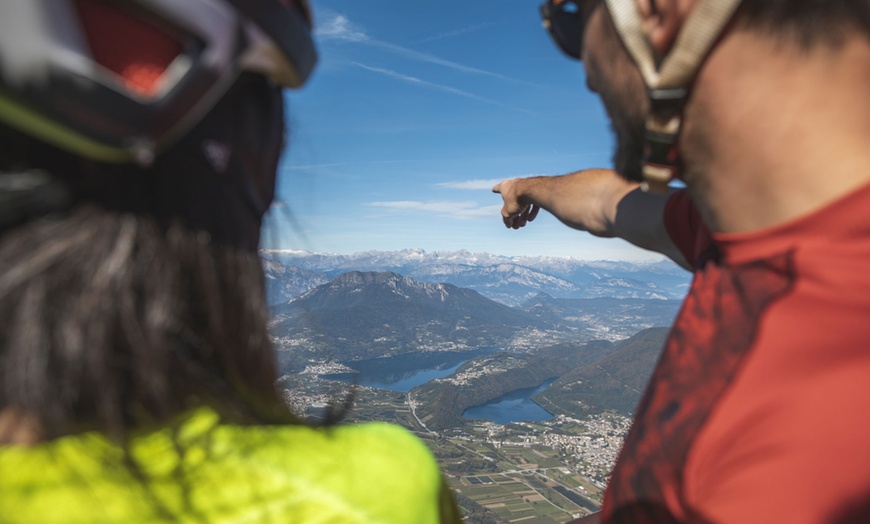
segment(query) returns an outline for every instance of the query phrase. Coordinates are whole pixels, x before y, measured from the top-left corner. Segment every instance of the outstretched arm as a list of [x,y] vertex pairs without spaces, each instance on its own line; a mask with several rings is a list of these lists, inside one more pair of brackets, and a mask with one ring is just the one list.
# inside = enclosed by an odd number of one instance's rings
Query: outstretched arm
[[639,188],[639,184],[627,181],[610,169],[590,169],[559,176],[543,176],[505,180],[493,187],[493,192],[500,193],[504,201],[502,216],[506,227],[518,229],[534,219],[542,207],[568,226],[601,237],[618,237],[642,248],[658,252],[667,256],[686,269],[691,267],[670,239],[663,221],[663,212],[668,196],[645,193]]

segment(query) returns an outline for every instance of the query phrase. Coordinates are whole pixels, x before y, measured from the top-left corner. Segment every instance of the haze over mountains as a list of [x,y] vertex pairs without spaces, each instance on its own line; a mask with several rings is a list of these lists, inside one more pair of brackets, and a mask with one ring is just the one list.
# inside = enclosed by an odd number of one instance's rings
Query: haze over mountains
[[[562,259],[532,258],[515,259],[468,253],[430,254],[417,250],[388,253],[371,252],[351,256],[290,252],[263,252],[263,257],[273,302],[271,328],[284,373],[296,373],[319,366],[355,366],[354,361],[396,358],[426,362],[449,355],[468,361],[451,378],[436,380],[413,390],[422,420],[437,429],[461,424],[462,410],[518,388],[534,387],[550,377],[558,379],[535,399],[553,413],[583,416],[608,410],[625,413],[633,409],[655,362],[665,336],[679,308],[690,275],[667,263],[590,262]],[[440,282],[430,282],[381,268],[393,268]],[[482,356],[474,352],[484,347],[496,352]]]
[[608,411],[630,416],[638,402],[651,373],[668,332],[668,328],[650,328],[616,344],[605,341],[595,341],[587,343],[568,343],[545,347],[533,353],[498,353],[473,359],[459,368],[453,376],[432,381],[415,389],[411,394],[424,400],[417,414],[432,429],[445,429],[462,424],[461,416],[464,410],[513,390],[537,386],[547,379],[557,378],[548,388],[533,397],[536,402],[552,413],[580,418]]
[[487,299],[475,291],[446,284],[429,284],[396,274],[352,271],[339,276],[283,305],[273,307],[272,334],[280,339],[303,341],[309,353],[330,354],[341,360],[372,358],[418,351],[458,350],[508,345],[514,334],[525,329],[546,329],[551,326],[550,320],[542,320],[524,312]]
[[610,410],[625,414],[632,413],[644,390],[666,339],[669,328],[658,327],[644,330],[625,340],[614,345],[613,350],[594,362],[583,366],[573,368],[563,374],[548,388],[535,396],[535,400],[555,414],[561,413],[576,416],[580,413],[589,414]]
[[466,251],[431,253],[416,248],[393,252],[366,252],[349,255],[325,254],[287,250],[266,250],[261,252],[267,279],[267,297],[271,305],[285,303],[295,297],[344,273],[351,271],[374,272],[392,272],[424,282],[436,284],[444,283],[475,290],[487,298],[512,306],[518,306],[541,293],[557,298],[600,298],[681,299],[688,290],[689,274],[670,262],[641,263],[602,261],[593,262],[551,257],[507,257]]
[[562,342],[579,342],[597,339],[621,340],[645,328],[670,325],[680,304],[678,300],[601,298],[595,299],[557,299],[541,293],[521,307],[510,307],[487,298],[470,288],[460,288],[450,284],[430,284],[397,274],[353,271],[340,276],[272,309],[271,331],[279,346],[292,347],[300,362],[322,360],[349,361],[418,352],[461,351],[487,347],[527,352]]

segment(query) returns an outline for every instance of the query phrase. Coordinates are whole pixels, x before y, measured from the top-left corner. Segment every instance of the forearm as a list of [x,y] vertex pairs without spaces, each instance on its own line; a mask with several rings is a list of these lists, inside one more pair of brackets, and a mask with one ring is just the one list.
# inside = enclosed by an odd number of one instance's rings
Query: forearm
[[624,239],[637,246],[664,254],[682,266],[688,268],[687,264],[668,236],[663,220],[663,213],[668,196],[645,193],[639,189],[639,184],[627,181],[611,170],[601,169],[591,169],[560,176],[547,176],[516,179],[504,182],[495,188],[504,197],[506,205],[502,212],[506,219],[528,206],[537,206],[546,210],[567,226],[601,237],[616,237]]
[[628,182],[606,181],[606,175],[593,170],[589,170],[558,176],[531,177],[514,181],[517,199],[521,205],[536,205],[549,212],[566,225],[575,229],[589,232],[597,236],[608,237],[617,236],[611,228],[615,220],[617,204],[623,195],[632,189]]

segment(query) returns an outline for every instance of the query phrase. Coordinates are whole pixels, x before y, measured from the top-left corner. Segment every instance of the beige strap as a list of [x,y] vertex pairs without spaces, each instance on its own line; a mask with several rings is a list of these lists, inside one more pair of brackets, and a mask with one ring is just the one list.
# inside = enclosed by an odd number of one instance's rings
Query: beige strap
[[617,30],[624,44],[638,66],[646,84],[649,89],[659,89],[685,87],[692,81],[705,57],[740,4],[742,0],[699,0],[697,7],[693,10],[679,34],[671,51],[658,67],[651,47],[643,32],[641,16],[635,0],[605,0]]
[[[639,68],[651,98],[651,105],[656,105],[654,95],[671,90],[685,94],[707,55],[740,4],[742,0],[699,0],[678,34],[670,51],[659,63],[642,27],[642,18],[635,0],[604,0],[623,43]],[[662,193],[668,191],[668,182],[678,175],[679,163],[671,158],[677,155],[676,143],[682,123],[682,110],[678,107],[671,109],[666,106],[652,109],[646,119],[646,155],[642,167],[644,181],[642,185],[644,190]]]

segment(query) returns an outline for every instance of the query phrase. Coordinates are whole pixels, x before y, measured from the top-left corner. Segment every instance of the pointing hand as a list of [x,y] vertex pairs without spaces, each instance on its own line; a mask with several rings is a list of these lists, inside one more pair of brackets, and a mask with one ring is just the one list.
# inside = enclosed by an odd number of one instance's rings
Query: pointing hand
[[504,180],[492,188],[492,192],[501,194],[504,203],[501,212],[504,224],[507,228],[518,229],[524,226],[535,219],[540,209],[540,206],[530,203],[521,202],[514,188],[515,182],[520,179]]

